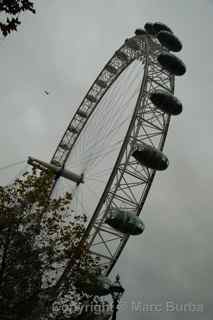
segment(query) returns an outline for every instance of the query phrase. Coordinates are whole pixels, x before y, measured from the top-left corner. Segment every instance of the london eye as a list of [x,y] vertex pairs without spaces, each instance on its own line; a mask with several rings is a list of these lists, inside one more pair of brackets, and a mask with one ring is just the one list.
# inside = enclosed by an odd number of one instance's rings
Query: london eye
[[186,70],[184,63],[170,51],[177,52],[182,49],[182,44],[169,27],[161,23],[145,23],[144,29],[137,29],[134,36],[126,39],[119,49],[117,49],[101,71],[89,89],[76,111],[56,149],[49,164],[35,158],[29,157],[28,162],[32,165],[41,168],[51,168],[56,174],[52,193],[59,193],[65,190],[72,193],[72,201],[69,209],[84,214],[90,219],[83,239],[88,242],[88,247],[91,254],[100,258],[100,266],[103,274],[108,276],[115,265],[130,236],[142,234],[144,228],[144,224],[139,216],[142,212],[156,172],[164,170],[168,167],[168,160],[163,150],[169,127],[171,117],[180,114],[182,110],[182,104],[174,94],[175,84],[175,76],[182,76]]

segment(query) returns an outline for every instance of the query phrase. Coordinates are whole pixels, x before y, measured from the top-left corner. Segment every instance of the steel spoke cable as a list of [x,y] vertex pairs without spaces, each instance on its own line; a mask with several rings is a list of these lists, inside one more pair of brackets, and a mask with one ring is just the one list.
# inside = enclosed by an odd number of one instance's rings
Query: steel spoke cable
[[[119,129],[116,127],[112,130],[109,130],[109,132],[106,136],[106,138],[111,138],[115,135],[113,134],[117,134],[120,129],[122,129],[120,126]],[[97,150],[97,146],[101,145],[103,148],[103,144],[104,144],[102,137],[100,140],[96,142],[97,143],[89,147],[88,151],[90,150],[94,150],[94,146],[95,148],[95,145]],[[129,118],[125,119],[124,118],[123,124],[129,120]],[[87,157],[82,157],[83,162],[84,160]],[[88,156],[87,158],[89,158]]]
[[[101,120],[102,113],[100,105],[99,106],[99,107],[97,111],[96,110],[96,114],[93,114],[91,118],[91,124],[95,119],[95,117],[96,119],[99,114]],[[102,108],[106,109],[106,105],[109,104],[108,100],[106,99],[105,98],[103,102],[103,100],[99,103],[102,104]],[[113,90],[114,92],[116,88],[114,85],[112,88],[112,92],[113,94]],[[96,120],[97,124],[98,125],[99,125],[99,121],[97,122]],[[95,127],[93,125],[93,131]],[[90,135],[87,136],[90,137]]]
[[[102,155],[98,149],[95,154],[94,152],[92,155],[94,157],[90,158],[92,157],[83,158],[82,161],[88,161],[88,163],[97,157]],[[118,141],[116,141],[112,144],[107,147],[110,148],[111,148],[115,146],[121,142],[123,140],[121,139]],[[107,149],[104,149],[105,151],[104,155],[106,152],[109,152],[105,150]],[[102,151],[103,153],[103,150]]]
[[85,178],[88,180],[93,180],[99,182],[104,183],[107,182],[99,179],[88,177]]
[[108,172],[108,170],[112,170],[114,168],[110,167],[109,169],[106,169],[96,172],[94,175],[90,169],[90,178],[91,176],[94,177],[99,176],[105,172]]
[[[27,169],[29,166],[28,164],[24,164],[26,165],[18,171],[13,178],[10,179],[5,186],[8,186],[13,184],[18,178],[22,177],[24,173],[28,171]],[[22,164],[25,162],[25,163],[27,162],[23,161]]]
[[[137,72],[135,77],[133,78],[137,77],[138,72]],[[121,104],[120,108],[124,107],[122,106]],[[126,101],[126,105],[128,102],[129,101]],[[119,115],[119,110],[117,112]],[[85,135],[82,136],[85,137]],[[101,127],[101,129],[102,129],[102,128]],[[88,136],[89,136],[89,135],[88,134]],[[98,136],[98,135],[97,134],[97,136]]]
[[[105,125],[103,129],[103,126],[100,126],[101,120],[101,119],[103,116],[101,111],[100,115],[100,119],[96,120],[97,122],[98,127],[99,125],[99,129],[97,133],[95,129],[93,131],[95,135],[95,137],[96,139],[100,137],[100,133],[101,135],[101,140],[103,139],[104,133],[104,128],[106,131],[108,127],[106,126]],[[113,125],[110,118],[109,119],[105,118],[105,123],[111,125]],[[114,115],[110,113],[109,111],[107,116],[112,118],[113,116]],[[96,140],[94,143],[94,136],[91,135],[93,139],[92,138],[93,144],[94,145],[96,145]],[[87,149],[86,152],[88,151]]]
[[[102,115],[101,106],[100,108],[100,118],[104,117]],[[121,93],[119,98],[122,97],[124,100],[125,96],[125,95],[122,94],[122,96]],[[110,120],[104,122],[107,123],[107,122],[111,123],[111,121],[110,121],[113,117],[113,113]],[[115,105],[118,104],[118,101],[115,101],[115,99],[113,99]],[[122,104],[119,109],[118,111],[117,109],[117,113],[121,112],[120,111],[120,108],[122,108]],[[100,130],[102,130],[102,135],[103,133],[103,129],[101,126]],[[107,99],[104,100],[107,102],[108,102],[107,104],[109,105],[109,103],[107,100]],[[137,77],[137,73],[136,76],[133,78],[136,78]],[[108,113],[109,116],[111,113],[109,112]],[[100,123],[102,123],[98,121],[98,125]],[[114,110],[114,107],[112,104],[113,108]],[[136,79],[132,79],[134,80]],[[90,136],[89,134],[88,136]],[[115,87],[116,89],[116,86]],[[106,110],[106,107],[105,108]],[[107,130],[107,127],[106,128]],[[95,130],[94,131],[95,133]]]
[[80,204],[81,210],[81,212],[82,214],[87,216],[88,214],[88,210],[86,209],[85,208],[83,204],[82,193],[80,189],[79,188],[78,195],[78,202],[77,202],[79,206]]
[[[96,157],[89,160],[90,161],[88,162],[93,161],[93,163],[89,165],[89,162],[87,168],[87,169],[95,165],[95,163],[101,156],[101,159],[107,155],[111,154],[112,152],[118,149],[117,147],[112,149],[111,149],[104,153],[99,154],[101,153],[99,153]],[[117,141],[114,146],[117,145],[119,145],[123,139],[122,139],[118,141]]]
[[100,194],[99,196],[93,189],[91,189],[89,185],[87,185],[87,189],[91,192],[90,193],[94,194],[92,195],[95,196],[96,199],[99,199]]
[[5,166],[0,167],[0,170],[5,170],[13,167],[24,163],[27,161],[25,160],[21,161],[15,162]]
[[[105,138],[110,137],[108,136],[112,134],[114,130],[119,130],[120,128],[120,126],[128,120],[129,120],[129,114],[128,114],[126,119],[123,120],[123,123],[118,124],[113,130],[111,128],[107,129],[109,130],[109,132],[106,136]],[[137,92],[139,88],[136,88],[132,95],[129,99],[125,104],[121,105],[119,109],[123,109],[124,105],[127,106],[128,106],[128,105],[132,98],[134,98],[136,93]],[[100,141],[94,141],[96,142],[92,144],[94,145],[89,146],[89,148],[87,149],[87,153],[90,147],[91,148],[93,148],[95,146],[96,146],[96,148],[99,143],[103,144],[103,139],[102,137],[98,140]],[[113,123],[111,123],[111,127],[116,123],[118,119],[116,118],[115,118]],[[116,116],[119,118],[119,111],[121,110],[118,110],[118,112]],[[119,129],[118,128],[119,126]]]
[[[113,135],[117,133],[117,128],[115,128],[109,132],[107,137],[113,138],[112,137]],[[128,121],[129,121],[129,118],[125,119],[124,119],[123,123],[121,124],[123,124]],[[83,160],[88,159],[86,157],[82,157],[82,161],[85,161]],[[100,143],[103,141],[101,140],[98,142]],[[88,158],[89,159],[89,156]]]

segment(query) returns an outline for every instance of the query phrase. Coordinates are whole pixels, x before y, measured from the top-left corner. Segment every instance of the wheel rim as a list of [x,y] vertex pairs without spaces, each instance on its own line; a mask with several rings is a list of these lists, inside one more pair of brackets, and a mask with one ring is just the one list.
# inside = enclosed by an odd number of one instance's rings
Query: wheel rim
[[[108,209],[119,207],[133,212],[138,216],[142,209],[153,180],[155,171],[139,165],[131,158],[131,152],[137,142],[147,142],[162,151],[167,133],[170,119],[168,115],[154,108],[149,99],[149,94],[154,90],[160,88],[173,93],[174,89],[174,77],[162,69],[157,62],[157,56],[162,50],[157,41],[146,35],[133,37],[130,40],[135,42],[139,49],[126,42],[117,52],[117,57],[119,52],[125,55],[120,54],[120,62],[117,62],[116,70],[116,54],[111,58],[91,87],[68,127],[76,128],[77,134],[73,132],[67,152],[61,151],[67,131],[63,137],[52,159],[52,163],[57,162],[61,165],[79,174],[84,174],[85,184],[77,187],[74,183],[70,183],[60,178],[56,185],[55,190],[63,189],[71,191],[74,195],[72,210],[77,210],[81,207],[82,213],[89,214],[90,221],[84,237],[89,243],[90,251],[101,258],[100,264],[108,275],[116,262],[128,239],[128,236],[120,233],[105,225],[104,221],[107,214]],[[136,65],[144,66],[144,73],[138,82],[139,86],[137,97],[130,109],[132,114],[128,127],[124,125],[124,139],[120,138],[116,129],[117,140],[114,144],[108,145],[108,149],[104,155],[106,163],[114,151],[110,152],[110,148],[116,147],[115,156],[112,162],[112,172],[108,170],[101,188],[97,179],[88,172],[91,160],[97,170],[104,164],[99,161],[100,167],[98,168],[96,157],[100,155],[99,145],[104,150],[102,131],[100,125],[94,130],[91,125],[96,123],[101,116],[105,118],[105,122],[116,124],[117,119],[125,124],[126,119],[119,116],[119,111],[122,111],[122,106],[132,100],[128,98],[120,104],[120,109],[113,113],[114,104],[118,103],[120,98],[115,93],[116,84],[120,85],[118,80],[126,77],[130,82],[131,67],[134,71]],[[89,117],[85,119],[81,116],[79,121],[79,111],[86,110],[84,103],[88,100],[93,101],[90,105],[91,109],[87,109]],[[105,135],[110,139],[114,133],[113,128],[106,126]],[[108,117],[102,112],[106,106],[110,106],[111,113]],[[98,82],[102,87],[102,92],[95,90]],[[81,191],[88,189],[87,198]],[[100,190],[98,195],[92,185]],[[87,153],[82,145],[88,145]],[[96,197],[96,205],[91,197]],[[88,156],[88,151],[92,151],[90,155],[93,159]],[[108,67],[113,65],[114,70]],[[106,80],[108,84],[104,87]],[[81,130],[77,129],[81,126]]]

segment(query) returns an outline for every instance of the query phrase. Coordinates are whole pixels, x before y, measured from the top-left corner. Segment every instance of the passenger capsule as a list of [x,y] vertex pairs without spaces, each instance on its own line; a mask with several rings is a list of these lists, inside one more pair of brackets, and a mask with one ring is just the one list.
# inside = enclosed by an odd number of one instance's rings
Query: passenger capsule
[[160,31],[157,35],[157,37],[162,46],[166,47],[168,50],[172,51],[177,52],[181,51],[182,47],[182,43],[180,41],[173,33],[166,31]]
[[135,31],[135,35],[138,36],[140,36],[146,34],[146,31],[142,29],[136,29]]
[[153,27],[153,23],[148,22],[148,24],[147,22],[144,26],[144,28],[147,32],[148,33],[152,35],[156,35],[155,34]]
[[95,275],[91,275],[86,278],[78,283],[78,288],[79,286],[82,290],[84,292],[90,295],[104,296],[109,294],[112,283],[108,277],[101,275],[97,276]]
[[168,158],[160,151],[157,149],[151,146],[143,144],[143,145],[138,146],[136,150],[132,153],[132,156],[141,164],[151,169],[158,170],[166,170],[169,164]]
[[145,227],[141,219],[132,212],[122,210],[118,209],[111,209],[109,212],[109,216],[106,220],[105,222],[113,228],[119,231],[120,232],[130,235],[137,235],[141,234],[144,230]]
[[177,76],[180,76],[186,73],[186,68],[184,64],[181,59],[170,53],[163,53],[158,56],[158,61],[163,68],[169,72]]
[[172,31],[168,26],[163,23],[159,22],[155,22],[153,25],[153,29],[155,33],[156,34],[157,34],[161,31],[167,31],[171,33],[172,33]]
[[182,111],[182,104],[177,97],[176,98],[173,94],[160,90],[156,90],[150,94],[150,99],[153,104],[158,108],[164,112],[165,112],[170,115],[177,115],[181,113]]

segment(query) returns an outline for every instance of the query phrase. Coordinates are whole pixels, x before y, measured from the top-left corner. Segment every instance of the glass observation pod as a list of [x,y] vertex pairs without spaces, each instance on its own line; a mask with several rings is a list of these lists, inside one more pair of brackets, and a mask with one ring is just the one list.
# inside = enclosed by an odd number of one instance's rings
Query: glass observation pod
[[167,168],[169,164],[168,158],[160,151],[157,149],[151,146],[143,144],[144,145],[138,145],[136,150],[132,153],[132,156],[141,164],[151,169],[163,171],[162,170],[168,169]]
[[162,90],[156,90],[150,94],[150,99],[153,104],[159,109],[164,112],[170,115],[177,115],[181,113],[182,111],[182,104],[177,97],[170,93]]
[[156,35],[155,34],[153,27],[153,23],[147,22],[144,26],[145,31],[150,34],[152,35]]
[[180,40],[172,33],[167,31],[160,31],[157,35],[157,37],[162,46],[166,47],[169,51],[180,52],[182,48],[182,44]]
[[140,36],[146,34],[146,31],[142,29],[136,29],[135,31],[135,35],[138,36]]
[[154,36],[158,34],[161,31],[167,31],[171,33],[172,33],[172,30],[166,25],[160,22],[150,23],[152,22],[147,22],[144,26],[144,28],[147,32],[148,33]]
[[102,296],[108,295],[111,291],[111,289],[110,291],[112,283],[111,280],[107,277],[102,275],[98,275],[98,276],[92,274],[82,281],[79,282],[78,285],[82,290],[84,292],[87,294],[91,295]]
[[185,74],[186,70],[185,64],[183,63],[181,59],[180,59],[176,56],[170,53],[163,53],[158,56],[158,61],[162,67],[164,69],[173,74],[177,76],[181,76],[181,75]]
[[155,22],[153,25],[153,29],[155,33],[156,34],[157,34],[161,31],[167,31],[171,33],[172,33],[172,31],[166,24],[159,22]]
[[130,235],[138,235],[143,233],[145,227],[141,219],[132,212],[122,210],[118,209],[114,208],[116,209],[111,209],[109,212],[109,216],[106,220],[105,223],[122,233]]

